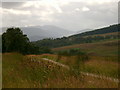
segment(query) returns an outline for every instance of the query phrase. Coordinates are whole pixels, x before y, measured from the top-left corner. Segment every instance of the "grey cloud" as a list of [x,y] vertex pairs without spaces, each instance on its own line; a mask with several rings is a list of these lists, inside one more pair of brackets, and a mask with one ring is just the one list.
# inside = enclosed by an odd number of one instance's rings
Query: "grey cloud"
[[[32,7],[28,7],[24,8],[22,7],[23,3],[14,3],[10,5],[7,4],[9,4],[8,2],[5,6],[4,4],[4,8],[15,8],[19,6],[20,7],[19,10],[23,10],[24,11],[28,10],[33,14],[29,15],[19,15],[9,14],[4,15],[4,22],[3,24],[4,26],[9,25],[21,26],[30,25],[54,25],[67,29],[75,31],[88,28],[97,28],[105,26],[112,24],[117,23],[118,14],[118,10],[117,3],[113,2],[109,3],[98,4],[94,5],[96,4],[91,5],[86,3],[78,2],[72,2],[66,5],[60,7],[63,12],[61,13],[56,12],[56,9],[52,7],[49,7],[49,8],[43,5],[42,5],[38,8]],[[54,20],[51,22],[47,21],[49,22],[40,19],[42,16],[42,11],[48,12],[50,8],[54,13],[48,16],[50,18]],[[87,7],[91,10],[86,12],[81,11],[81,9],[84,7]],[[80,11],[75,11],[76,8],[79,8],[80,10]]]
[[[101,4],[91,5],[84,3],[80,3],[76,2],[78,3],[71,3],[67,6],[62,7],[63,13],[64,14],[58,15],[60,14],[53,16],[56,17],[58,20],[59,18],[57,25],[60,25],[66,27],[67,29],[78,30],[88,28],[97,28],[105,26],[112,24],[118,23],[117,22],[118,16],[117,3],[109,3]],[[80,9],[83,7],[85,6],[87,7],[91,10],[86,12],[80,11],[77,12],[73,11],[77,8],[81,8]]]
[[25,2],[2,2],[2,8],[8,8],[6,9],[14,8],[18,8],[22,6]]
[[120,25],[120,1],[118,4],[118,22]]

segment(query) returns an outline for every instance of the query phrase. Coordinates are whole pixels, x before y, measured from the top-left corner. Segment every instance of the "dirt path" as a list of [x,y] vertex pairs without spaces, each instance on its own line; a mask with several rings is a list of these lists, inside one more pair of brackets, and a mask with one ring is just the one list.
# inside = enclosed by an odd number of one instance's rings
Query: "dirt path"
[[[119,80],[114,78],[104,76],[91,73],[81,72],[81,74],[88,76],[94,77],[97,78],[109,80],[115,82],[117,82],[118,84]],[[69,66],[65,65],[60,63],[46,58],[42,58],[42,60],[47,61],[49,62],[47,63],[52,63],[65,68],[69,70],[70,69]],[[33,58],[31,58],[31,61],[38,61]]]

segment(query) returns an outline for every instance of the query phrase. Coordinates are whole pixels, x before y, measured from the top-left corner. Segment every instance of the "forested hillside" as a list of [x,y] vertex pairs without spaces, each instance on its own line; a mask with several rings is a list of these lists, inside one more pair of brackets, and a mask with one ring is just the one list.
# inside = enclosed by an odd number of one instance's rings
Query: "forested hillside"
[[111,26],[98,29],[95,30],[82,33],[70,36],[70,37],[79,36],[93,35],[98,34],[103,34],[108,33],[119,32],[119,29],[118,29],[120,26],[120,24],[115,24],[117,25],[111,25]]
[[45,46],[51,48],[59,47],[64,46],[76,44],[85,43],[90,43],[99,41],[104,40],[113,39],[117,39],[119,38],[118,31],[119,33],[119,28],[120,24],[115,24],[117,25],[112,25],[108,27],[103,27],[105,28],[98,29],[91,31],[86,32],[74,35],[67,37],[58,38],[54,39],[50,38],[45,39],[36,41],[37,42],[33,42],[35,45],[40,46],[38,47]]

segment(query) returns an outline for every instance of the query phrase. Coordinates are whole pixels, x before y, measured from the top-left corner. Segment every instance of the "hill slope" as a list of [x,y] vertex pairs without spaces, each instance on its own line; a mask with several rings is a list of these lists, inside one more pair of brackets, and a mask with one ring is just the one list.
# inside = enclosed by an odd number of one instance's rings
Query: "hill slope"
[[86,53],[91,55],[89,56],[112,56],[110,57],[114,56],[118,56],[118,48],[120,40],[109,40],[111,41],[107,40],[109,41],[103,41],[99,42],[91,43],[78,44],[66,46],[55,48],[51,49],[55,52],[63,50],[67,50],[75,48],[78,48],[82,50],[83,51],[88,52]]
[[70,37],[77,36],[82,36],[91,35],[102,34],[115,32],[119,32],[120,30],[119,31],[120,24],[115,24],[117,25],[111,25],[111,26],[98,29],[91,31],[89,31],[82,33],[70,36]]
[[74,35],[68,36],[70,37],[65,37],[54,39],[49,39],[39,40],[35,42],[32,42],[38,46],[44,46],[52,48],[64,46],[77,44],[86,43],[91,43],[99,41],[108,40],[118,39],[119,37],[119,33],[118,35],[119,30],[118,28],[120,25],[120,24],[118,25],[112,25],[112,26],[99,29],[92,31],[90,31]]

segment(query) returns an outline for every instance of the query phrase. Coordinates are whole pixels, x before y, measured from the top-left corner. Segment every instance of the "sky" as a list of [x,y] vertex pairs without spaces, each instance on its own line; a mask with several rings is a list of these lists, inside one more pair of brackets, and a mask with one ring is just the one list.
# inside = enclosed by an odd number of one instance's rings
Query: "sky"
[[79,31],[85,29],[94,29],[103,27],[115,24],[119,23],[118,22],[118,1],[120,0],[35,0],[37,1],[27,0],[28,1],[23,0],[19,1],[19,2],[11,0],[4,0],[4,3],[2,0],[2,5],[0,5],[0,15],[2,15],[2,22],[1,22],[3,27],[8,27],[15,26],[19,27],[30,26],[38,26],[49,25],[53,25],[64,28],[65,29],[73,31]]

